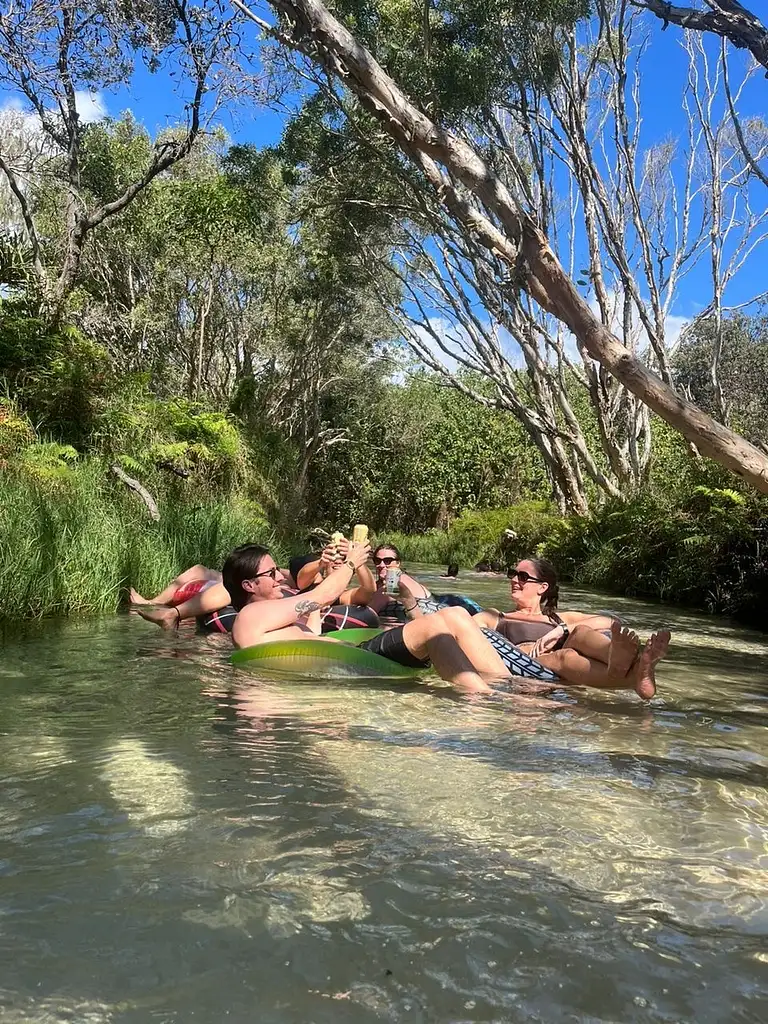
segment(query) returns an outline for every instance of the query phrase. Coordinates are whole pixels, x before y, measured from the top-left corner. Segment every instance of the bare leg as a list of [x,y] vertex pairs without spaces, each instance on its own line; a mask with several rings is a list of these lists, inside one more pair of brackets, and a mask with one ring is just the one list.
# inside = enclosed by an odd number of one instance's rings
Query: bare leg
[[230,596],[223,584],[217,583],[186,601],[176,607],[154,606],[139,606],[136,610],[143,618],[154,623],[164,630],[177,628],[182,620],[209,614],[225,607],[230,604]]
[[[655,666],[666,654],[670,639],[669,631],[664,630],[652,636],[628,673],[621,675],[609,672],[607,665],[589,658],[569,647],[540,657],[539,662],[556,672],[566,684],[609,689],[633,688],[644,699],[648,699],[655,694]],[[623,631],[616,641],[624,645],[634,644],[634,639]]]
[[131,603],[139,605],[151,604],[156,605],[169,605],[178,589],[185,584],[198,580],[210,580],[221,581],[221,575],[218,571],[207,568],[201,564],[197,564],[180,574],[162,591],[156,597],[148,599],[143,597],[132,587],[129,592]]
[[491,693],[491,688],[474,669],[472,664],[452,635],[448,633],[436,633],[424,641],[422,657],[429,657],[435,669],[441,678],[451,683],[456,690],[462,693]]
[[572,629],[564,645],[565,649],[572,648],[584,656],[607,665],[609,675],[613,678],[620,678],[626,676],[638,655],[640,644],[636,633],[614,620],[610,627],[610,636],[589,626],[578,625]]
[[463,692],[487,692],[491,689],[481,676],[499,679],[508,679],[509,671],[467,611],[461,608],[452,607],[443,609],[431,615],[419,617],[406,623],[403,633],[403,640],[410,651],[417,657],[424,658],[429,657],[441,677]]

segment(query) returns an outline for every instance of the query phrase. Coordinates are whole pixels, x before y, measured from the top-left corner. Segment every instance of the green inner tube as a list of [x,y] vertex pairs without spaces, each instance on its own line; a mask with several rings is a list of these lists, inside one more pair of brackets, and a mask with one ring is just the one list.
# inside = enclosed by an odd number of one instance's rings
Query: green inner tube
[[362,628],[332,632],[326,636],[342,639],[341,643],[331,643],[315,638],[270,641],[235,651],[230,658],[231,664],[294,674],[336,678],[379,678],[412,679],[424,673],[424,669],[406,667],[372,652],[358,648],[355,644],[370,639],[382,631]]

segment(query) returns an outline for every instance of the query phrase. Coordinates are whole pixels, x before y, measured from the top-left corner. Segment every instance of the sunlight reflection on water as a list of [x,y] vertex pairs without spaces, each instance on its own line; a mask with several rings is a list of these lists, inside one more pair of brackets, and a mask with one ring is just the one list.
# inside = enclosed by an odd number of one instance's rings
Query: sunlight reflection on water
[[[287,1021],[759,1020],[766,995],[765,942],[768,925],[768,745],[765,739],[768,650],[766,639],[704,616],[575,591],[570,607],[614,609],[646,631],[668,619],[674,631],[672,654],[660,673],[659,696],[647,707],[628,694],[582,694],[565,709],[552,711],[518,701],[470,702],[409,687],[259,678],[227,666],[227,642],[161,634],[134,617],[38,625],[3,649],[0,748],[0,1021],[254,1020]],[[488,603],[504,605],[505,580],[462,575],[460,588]]]

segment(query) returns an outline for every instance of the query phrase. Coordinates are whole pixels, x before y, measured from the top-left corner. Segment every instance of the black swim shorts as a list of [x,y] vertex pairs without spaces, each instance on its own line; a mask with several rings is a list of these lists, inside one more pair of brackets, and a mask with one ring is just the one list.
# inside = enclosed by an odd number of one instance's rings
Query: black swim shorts
[[367,650],[406,667],[419,668],[426,667],[430,664],[428,659],[419,659],[408,649],[403,639],[404,624],[381,633],[373,638],[358,645],[360,649]]

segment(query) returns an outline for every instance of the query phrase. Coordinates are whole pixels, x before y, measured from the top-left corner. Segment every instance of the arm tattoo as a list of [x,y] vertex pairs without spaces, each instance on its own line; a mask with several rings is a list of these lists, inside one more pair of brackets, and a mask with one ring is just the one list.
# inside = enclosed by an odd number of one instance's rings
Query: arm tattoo
[[296,603],[295,610],[297,617],[304,617],[321,608],[320,604],[312,600],[303,600]]

